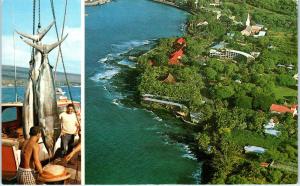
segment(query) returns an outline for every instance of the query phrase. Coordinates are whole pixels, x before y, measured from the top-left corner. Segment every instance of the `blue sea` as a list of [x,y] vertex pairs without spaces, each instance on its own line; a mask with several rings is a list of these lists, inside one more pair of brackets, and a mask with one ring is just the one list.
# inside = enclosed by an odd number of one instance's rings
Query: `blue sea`
[[[1,99],[2,103],[11,102],[15,102],[16,100],[16,94],[17,96],[18,101],[23,102],[24,98],[25,90],[24,86],[18,86],[16,90],[15,87],[2,87],[1,90]],[[16,116],[15,109],[6,109],[2,114],[2,121],[9,121],[15,118]],[[81,88],[79,87],[70,87],[71,94],[74,101],[81,101]],[[68,88],[65,86],[61,86],[62,89],[66,96],[70,99],[70,94],[69,96]]]

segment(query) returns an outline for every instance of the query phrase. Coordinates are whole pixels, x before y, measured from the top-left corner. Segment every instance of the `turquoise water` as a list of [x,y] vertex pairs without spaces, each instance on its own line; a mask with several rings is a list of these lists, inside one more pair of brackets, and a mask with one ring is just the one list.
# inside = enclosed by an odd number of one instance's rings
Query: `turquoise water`
[[[2,93],[1,98],[2,102],[14,102],[15,100],[15,88],[13,87],[2,87],[1,92],[2,90],[1,95]],[[81,88],[79,87],[70,87],[70,89],[72,96],[73,100],[81,102]],[[17,88],[17,93],[19,101],[23,101],[24,97],[24,87],[22,86],[18,87]],[[70,97],[70,96],[68,92],[68,88],[65,86],[61,86],[62,89],[65,93],[66,91],[65,96],[67,96],[69,99]]]
[[[3,103],[8,102],[15,102],[15,88],[13,87],[2,87],[1,90],[1,100]],[[14,109],[6,109],[5,112],[3,112],[1,117],[2,121],[9,121],[15,118],[16,117]],[[74,101],[81,101],[81,88],[79,87],[70,87],[71,94]],[[23,102],[24,98],[24,91],[25,91],[23,86],[19,86],[21,87],[17,87],[17,91],[18,99],[20,102]],[[70,98],[67,87],[63,86],[61,87],[64,92],[66,92],[65,95],[66,96],[69,98]]]
[[171,7],[145,0],[116,0],[102,6],[92,7],[86,7],[85,28],[86,45],[85,76],[85,108],[86,118],[85,127],[86,131],[85,140],[85,183],[90,184],[190,184],[199,183],[200,166],[196,159],[187,146],[170,138],[169,133],[178,134],[184,131],[181,123],[175,120],[163,120],[151,112],[144,109],[135,108],[123,105],[121,101],[129,92],[119,91],[113,82],[116,81],[116,75],[128,68],[135,68],[133,63],[124,59],[121,54],[135,47],[151,43],[153,39],[182,35],[181,26],[185,21],[187,16],[185,12]]

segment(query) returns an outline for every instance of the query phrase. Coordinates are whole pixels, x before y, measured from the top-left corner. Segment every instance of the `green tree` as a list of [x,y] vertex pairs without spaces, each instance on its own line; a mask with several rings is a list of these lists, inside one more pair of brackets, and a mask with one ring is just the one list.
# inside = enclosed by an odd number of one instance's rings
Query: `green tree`
[[296,84],[296,80],[294,79],[293,78],[291,75],[285,74],[281,74],[277,76],[276,79],[277,84],[281,86],[295,86]]
[[257,109],[261,109],[265,111],[269,111],[269,109],[271,105],[271,104],[275,103],[275,99],[274,96],[263,95],[261,94],[262,95],[257,95],[254,97],[253,106],[253,107]]
[[204,71],[206,78],[207,76],[208,80],[216,80],[217,74],[218,74],[213,68],[209,67],[207,67],[207,69],[206,67]]
[[197,135],[198,147],[199,149],[205,151],[207,151],[208,147],[210,143],[210,137],[205,133],[200,133]]
[[252,108],[252,98],[248,96],[243,95],[238,97],[237,96],[235,103],[236,106],[241,108],[250,109]]
[[230,97],[234,95],[234,94],[235,93],[233,88],[234,87],[228,86],[217,85],[215,88],[215,97],[221,99],[225,99]]

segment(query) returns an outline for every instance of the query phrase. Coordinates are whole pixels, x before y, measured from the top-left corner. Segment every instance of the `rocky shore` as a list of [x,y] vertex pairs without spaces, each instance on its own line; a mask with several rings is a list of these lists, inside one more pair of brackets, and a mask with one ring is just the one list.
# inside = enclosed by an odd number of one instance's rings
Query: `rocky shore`
[[178,8],[181,8],[179,6],[172,2],[164,0],[152,0],[155,2],[164,4]]
[[109,2],[112,0],[85,0],[85,6],[95,6],[104,4]]

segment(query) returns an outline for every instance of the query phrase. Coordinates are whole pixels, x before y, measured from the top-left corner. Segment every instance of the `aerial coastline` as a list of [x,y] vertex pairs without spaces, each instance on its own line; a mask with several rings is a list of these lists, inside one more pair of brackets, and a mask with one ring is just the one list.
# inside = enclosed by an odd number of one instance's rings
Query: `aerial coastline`
[[[201,183],[226,184],[251,183],[296,183],[297,168],[297,146],[294,145],[297,140],[297,83],[298,77],[297,68],[296,15],[295,10],[296,4],[291,1],[287,1],[285,9],[281,9],[266,2],[246,3],[207,1],[201,5],[193,3],[183,5],[181,1],[177,6],[186,8],[195,13],[188,19],[186,34],[182,37],[160,39],[156,47],[146,54],[137,58],[138,64],[137,68],[139,72],[137,88],[141,98],[141,104],[145,107],[154,111],[162,109],[168,110],[184,121],[188,127],[193,127],[195,139],[191,144],[198,158],[205,158]],[[288,155],[286,148],[291,148],[292,154]],[[278,18],[277,24],[269,13]],[[254,141],[248,140],[242,136],[257,139]],[[286,48],[290,50],[291,54],[284,53]],[[268,14],[267,19],[259,17]],[[293,157],[292,159],[282,158],[286,156]],[[255,178],[254,174],[260,174],[260,177]],[[157,1],[161,3],[166,3],[166,1]],[[290,26],[282,26],[282,23]],[[244,171],[249,172],[248,176]],[[287,136],[291,137],[288,141]]]
[[[217,0],[191,1],[168,1],[156,0],[157,3],[163,3],[192,13],[186,22],[185,33],[151,42],[155,46],[146,51],[137,47],[116,57],[112,54],[108,54],[99,60],[102,66],[109,66],[107,75],[95,76],[91,79],[95,82],[105,82],[111,79],[116,90],[125,94],[129,92],[133,95],[120,99],[113,99],[112,103],[118,107],[125,105],[134,109],[142,107],[154,113],[160,122],[171,121],[169,127],[176,129],[179,125],[186,132],[169,134],[170,138],[179,143],[187,144],[190,151],[201,166],[198,170],[202,172],[196,183],[207,184],[292,184],[297,182],[297,85],[298,81],[297,62],[297,13],[294,1],[286,1],[281,8],[270,0],[262,1],[251,1],[239,2],[231,0],[225,2]],[[132,124],[126,128],[136,126]],[[113,124],[118,125],[119,121]]]

